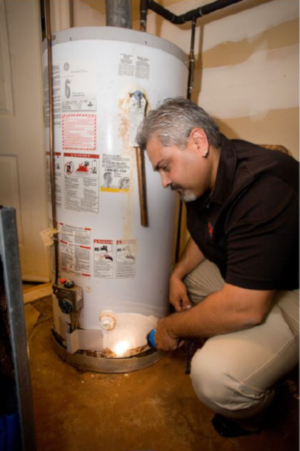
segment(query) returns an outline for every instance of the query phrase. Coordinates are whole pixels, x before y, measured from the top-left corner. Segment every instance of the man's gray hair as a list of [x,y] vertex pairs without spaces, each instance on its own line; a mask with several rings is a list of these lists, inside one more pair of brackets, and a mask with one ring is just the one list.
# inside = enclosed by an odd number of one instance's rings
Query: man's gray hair
[[142,150],[146,149],[148,141],[152,138],[157,138],[163,146],[167,147],[174,145],[182,149],[184,149],[191,132],[193,128],[201,128],[205,131],[209,143],[218,149],[221,144],[221,136],[219,128],[212,118],[200,107],[189,100],[181,97],[172,99],[166,99],[159,108],[150,111],[148,115],[143,121],[138,129],[137,140],[139,146]]

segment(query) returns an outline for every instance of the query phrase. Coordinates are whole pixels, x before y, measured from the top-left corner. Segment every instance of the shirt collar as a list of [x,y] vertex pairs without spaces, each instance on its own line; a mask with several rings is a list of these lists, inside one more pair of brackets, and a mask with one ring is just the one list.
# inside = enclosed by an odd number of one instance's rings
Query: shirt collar
[[216,180],[215,187],[212,194],[211,201],[222,205],[226,200],[229,196],[231,192],[237,163],[237,157],[234,144],[222,134],[221,137],[221,145],[220,158],[218,167]]

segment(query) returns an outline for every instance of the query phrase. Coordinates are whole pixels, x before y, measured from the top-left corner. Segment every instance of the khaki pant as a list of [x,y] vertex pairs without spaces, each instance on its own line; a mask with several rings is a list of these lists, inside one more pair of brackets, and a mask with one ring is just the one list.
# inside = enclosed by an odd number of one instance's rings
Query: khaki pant
[[[267,408],[274,396],[274,387],[279,380],[298,364],[299,344],[299,291],[279,291],[275,293],[272,309],[263,324],[254,327],[250,329],[212,337],[206,341],[203,347],[196,352],[192,360],[191,369],[191,378],[194,389],[199,399],[212,410],[229,418],[238,419],[249,418],[260,413]],[[225,283],[216,265],[206,260],[185,278],[191,301],[195,304],[199,303],[206,296],[221,289]]]

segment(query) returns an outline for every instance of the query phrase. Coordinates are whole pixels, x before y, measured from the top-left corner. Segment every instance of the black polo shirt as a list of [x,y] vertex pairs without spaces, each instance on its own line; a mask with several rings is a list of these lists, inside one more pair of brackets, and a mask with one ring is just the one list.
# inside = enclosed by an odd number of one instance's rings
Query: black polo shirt
[[219,268],[223,277],[227,283],[244,288],[264,290],[291,290],[299,287],[299,217],[298,205],[299,165],[295,159],[279,151],[266,149],[242,140],[229,140],[222,134],[221,152],[215,187],[212,194],[203,196],[195,201],[187,203],[187,223],[190,234],[207,259],[215,263]]

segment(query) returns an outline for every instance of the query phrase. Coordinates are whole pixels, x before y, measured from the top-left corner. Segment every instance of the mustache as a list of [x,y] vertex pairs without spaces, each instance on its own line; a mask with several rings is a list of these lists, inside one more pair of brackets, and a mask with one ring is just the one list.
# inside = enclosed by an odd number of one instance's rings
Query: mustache
[[174,183],[171,183],[170,186],[171,189],[174,190],[182,190],[183,188],[182,186]]

